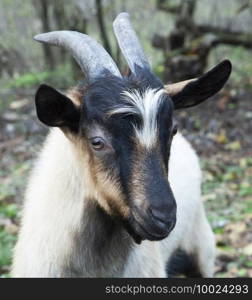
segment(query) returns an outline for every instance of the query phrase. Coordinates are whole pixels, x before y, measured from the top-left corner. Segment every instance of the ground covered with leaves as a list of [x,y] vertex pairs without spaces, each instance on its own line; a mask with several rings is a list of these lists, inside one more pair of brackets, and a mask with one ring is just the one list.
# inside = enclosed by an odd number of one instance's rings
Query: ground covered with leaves
[[207,212],[208,217],[216,236],[217,250],[216,271],[215,277],[252,277],[252,141],[251,137],[252,123],[252,117],[251,102],[252,94],[247,90],[228,87],[225,91],[223,91],[216,97],[200,106],[184,111],[178,113],[178,121],[183,132],[194,146],[201,158],[203,174],[203,199]]
[[[251,109],[252,93],[247,90],[240,90],[233,88],[229,88],[217,97],[198,107],[185,111],[179,111],[177,115],[178,123],[180,128],[194,146],[201,158],[203,173],[203,199],[207,210],[208,218],[216,235],[216,240],[218,251],[216,263],[216,277],[252,277],[252,143],[251,135],[252,125],[252,113]],[[36,120],[32,97],[18,91],[12,95],[8,95],[8,102],[1,96],[0,103],[9,103],[0,109],[0,239],[0,277],[8,276],[13,246],[16,240],[19,225],[20,209],[27,180],[34,158],[41,147],[42,142],[47,130]]]

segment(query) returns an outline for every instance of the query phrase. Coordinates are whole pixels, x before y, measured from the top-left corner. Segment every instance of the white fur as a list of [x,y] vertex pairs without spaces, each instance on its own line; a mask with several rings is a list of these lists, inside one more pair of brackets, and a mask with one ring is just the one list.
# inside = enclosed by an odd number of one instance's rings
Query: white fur
[[[87,172],[85,160],[81,161],[72,144],[59,129],[53,129],[48,137],[33,171],[31,176],[26,194],[19,238],[14,253],[12,276],[17,277],[56,277],[65,276],[60,271],[63,263],[71,254],[73,241],[83,222],[83,212],[86,208],[85,198],[90,190],[90,182],[86,182]],[[206,219],[203,207],[200,198],[200,187],[201,177],[198,159],[190,145],[181,135],[177,133],[172,144],[169,171],[169,178],[177,204],[177,224],[171,234],[164,240],[160,242],[145,241],[138,245],[134,243],[125,259],[116,263],[116,257],[111,257],[111,268],[104,271],[96,270],[92,273],[85,269],[80,276],[137,277],[166,277],[165,266],[174,250],[180,247],[188,252],[196,255],[203,276],[213,276],[214,248],[214,240],[212,232]],[[82,241],[88,249],[89,239]],[[88,256],[83,260],[91,260]],[[121,253],[116,254],[119,258]]]
[[164,99],[165,98],[161,96],[166,92],[162,89],[159,90],[155,89],[146,89],[143,94],[143,95],[137,90],[126,91],[122,94],[125,100],[125,106],[116,108],[110,112],[110,115],[117,114],[135,114],[140,116],[143,122],[143,126],[139,129],[135,127],[136,136],[141,144],[148,149],[155,145],[157,136],[157,114],[159,107]]

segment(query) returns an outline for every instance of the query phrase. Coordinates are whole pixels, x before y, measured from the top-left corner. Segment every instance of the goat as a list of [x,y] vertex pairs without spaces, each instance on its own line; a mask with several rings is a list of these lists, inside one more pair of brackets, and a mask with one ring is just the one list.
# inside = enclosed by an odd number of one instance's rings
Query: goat
[[37,41],[66,48],[71,52],[84,73],[85,79],[65,95],[47,85],[41,85],[36,93],[35,100],[37,114],[40,121],[50,127],[56,127],[51,129],[31,174],[26,192],[19,235],[14,251],[12,277],[171,277],[179,267],[176,253],[188,259],[189,264],[181,266],[181,271],[187,272],[188,276],[213,277],[215,252],[214,236],[207,220],[201,199],[201,174],[198,158],[191,146],[177,130],[173,117],[174,110],[195,106],[219,91],[227,80],[231,72],[231,64],[227,59],[199,78],[165,86],[152,72],[127,13],[120,13],[114,21],[114,31],[121,50],[132,73],[127,76],[122,76],[115,63],[103,47],[87,35],[70,31],[57,31],[34,36]]

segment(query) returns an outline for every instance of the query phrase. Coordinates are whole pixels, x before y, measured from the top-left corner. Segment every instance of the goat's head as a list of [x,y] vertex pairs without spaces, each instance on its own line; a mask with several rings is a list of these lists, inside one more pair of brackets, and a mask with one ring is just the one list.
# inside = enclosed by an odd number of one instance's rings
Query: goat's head
[[82,145],[83,155],[88,155],[90,174],[96,190],[98,203],[111,216],[119,216],[128,231],[138,243],[143,239],[154,240],[160,240],[167,236],[176,224],[176,203],[168,181],[168,164],[170,149],[173,137],[176,132],[176,126],[173,121],[173,110],[197,105],[220,90],[230,75],[231,65],[229,61],[224,61],[199,78],[165,86],[152,72],[143,52],[136,35],[130,24],[128,14],[121,13],[114,22],[114,29],[117,39],[131,71],[131,76],[122,77],[113,60],[103,48],[88,36],[76,32],[64,31],[42,34],[35,37],[38,41],[65,47],[71,51],[85,74],[87,85],[80,87],[78,101],[73,101],[49,86],[42,85],[36,93],[36,106],[39,119],[48,126],[60,127],[73,142]]

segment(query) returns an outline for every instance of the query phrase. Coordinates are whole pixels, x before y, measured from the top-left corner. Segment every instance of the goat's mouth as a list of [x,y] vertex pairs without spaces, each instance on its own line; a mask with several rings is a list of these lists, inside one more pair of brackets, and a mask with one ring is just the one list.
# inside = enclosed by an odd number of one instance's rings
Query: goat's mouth
[[133,215],[129,218],[125,227],[128,232],[132,237],[136,243],[140,244],[142,240],[157,241],[158,241],[162,240],[167,237],[174,228],[176,224],[176,213],[173,218],[166,222],[165,223],[151,216],[152,217],[145,218],[145,219],[133,216]]

